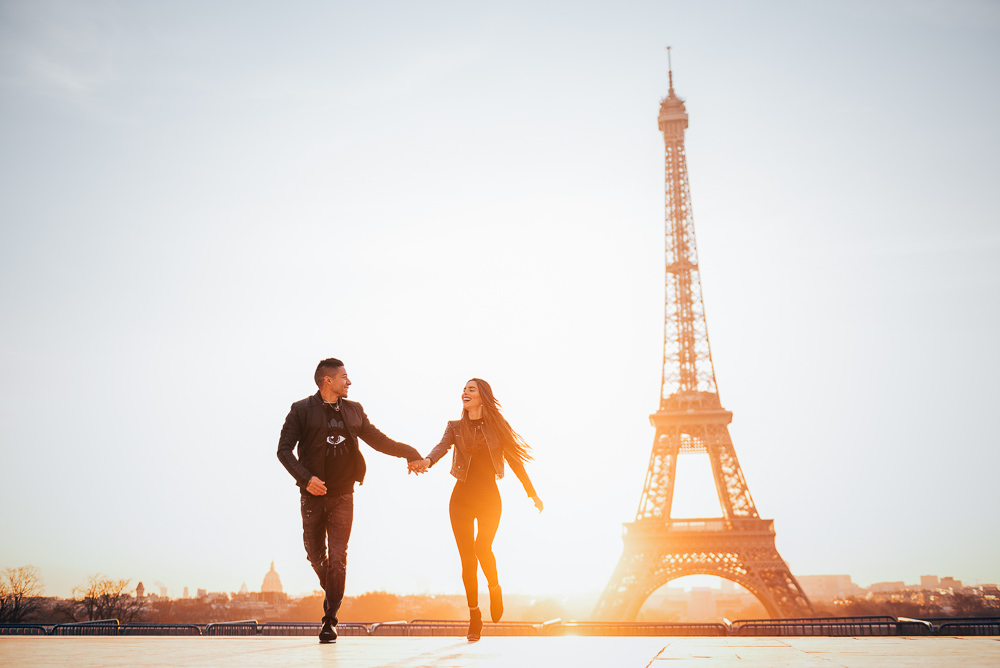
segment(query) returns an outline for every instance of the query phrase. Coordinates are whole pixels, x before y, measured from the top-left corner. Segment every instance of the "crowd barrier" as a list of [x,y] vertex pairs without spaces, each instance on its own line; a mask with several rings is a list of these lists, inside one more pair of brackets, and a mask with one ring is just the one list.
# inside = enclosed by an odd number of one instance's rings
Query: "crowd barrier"
[[[671,623],[567,621],[556,619],[545,622],[484,622],[482,636],[820,636],[1000,636],[1000,617],[915,619],[886,616],[777,619],[725,620],[721,623]],[[0,635],[39,636],[198,636],[255,637],[264,636],[316,636],[321,628],[321,623],[233,621],[204,624],[124,623],[113,619],[51,625],[43,624],[0,624]],[[342,623],[337,626],[339,636],[444,636],[465,637],[468,626],[467,620],[416,620],[369,623]]]

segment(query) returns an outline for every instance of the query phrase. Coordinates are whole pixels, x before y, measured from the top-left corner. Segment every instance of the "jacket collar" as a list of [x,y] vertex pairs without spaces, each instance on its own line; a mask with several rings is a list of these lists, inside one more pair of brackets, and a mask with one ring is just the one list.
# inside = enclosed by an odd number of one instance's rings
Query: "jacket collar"
[[[309,397],[309,407],[317,406],[321,406],[326,403],[321,394],[318,390],[315,394]],[[349,406],[353,409],[360,404],[345,398],[341,398],[340,401],[341,408],[343,409]]]

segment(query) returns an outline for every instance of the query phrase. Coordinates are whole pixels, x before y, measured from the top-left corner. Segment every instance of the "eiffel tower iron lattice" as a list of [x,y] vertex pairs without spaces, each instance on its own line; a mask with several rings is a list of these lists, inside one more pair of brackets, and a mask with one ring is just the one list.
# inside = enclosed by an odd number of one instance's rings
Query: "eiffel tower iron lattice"
[[[701,288],[684,141],[688,118],[684,102],[675,95],[670,67],[668,96],[661,103],[658,123],[665,142],[665,248],[666,282],[664,344],[659,410],[649,417],[656,430],[650,461],[635,521],[623,525],[623,553],[593,613],[597,619],[634,621],[646,599],[658,588],[677,577],[700,574],[718,576],[739,584],[756,596],[771,617],[804,617],[814,612],[805,594],[776,549],[773,520],[760,519],[740,467],[728,430],[733,414],[723,408],[718,393],[710,349]],[[723,517],[674,520],[671,515],[678,456],[690,453],[708,454]]]

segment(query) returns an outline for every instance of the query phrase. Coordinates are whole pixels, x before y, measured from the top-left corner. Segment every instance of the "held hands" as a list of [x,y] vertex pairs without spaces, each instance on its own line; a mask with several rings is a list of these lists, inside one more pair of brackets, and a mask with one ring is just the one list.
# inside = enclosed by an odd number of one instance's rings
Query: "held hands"
[[423,459],[410,461],[407,465],[408,473],[413,473],[418,475],[422,473],[426,473],[429,469],[431,461],[428,457]]
[[326,494],[327,490],[325,483],[314,475],[308,482],[306,489],[309,493],[315,496],[321,496]]
[[542,512],[543,508],[543,504],[540,498],[536,495],[531,497],[533,501],[535,506],[539,512]]

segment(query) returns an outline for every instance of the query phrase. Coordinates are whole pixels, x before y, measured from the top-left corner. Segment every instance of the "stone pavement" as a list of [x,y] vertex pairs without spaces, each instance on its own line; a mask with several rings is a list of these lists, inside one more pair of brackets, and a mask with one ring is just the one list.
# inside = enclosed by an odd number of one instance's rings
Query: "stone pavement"
[[811,637],[778,638],[756,637],[487,637],[474,644],[454,637],[346,637],[331,645],[320,645],[312,637],[28,637],[0,636],[0,666],[35,668],[143,667],[254,667],[295,668],[314,666],[325,668],[425,667],[445,668],[554,667],[670,668],[693,666],[708,668],[735,666],[750,668],[929,668],[933,667],[992,668],[1000,667],[1000,637],[873,637],[851,638]]

